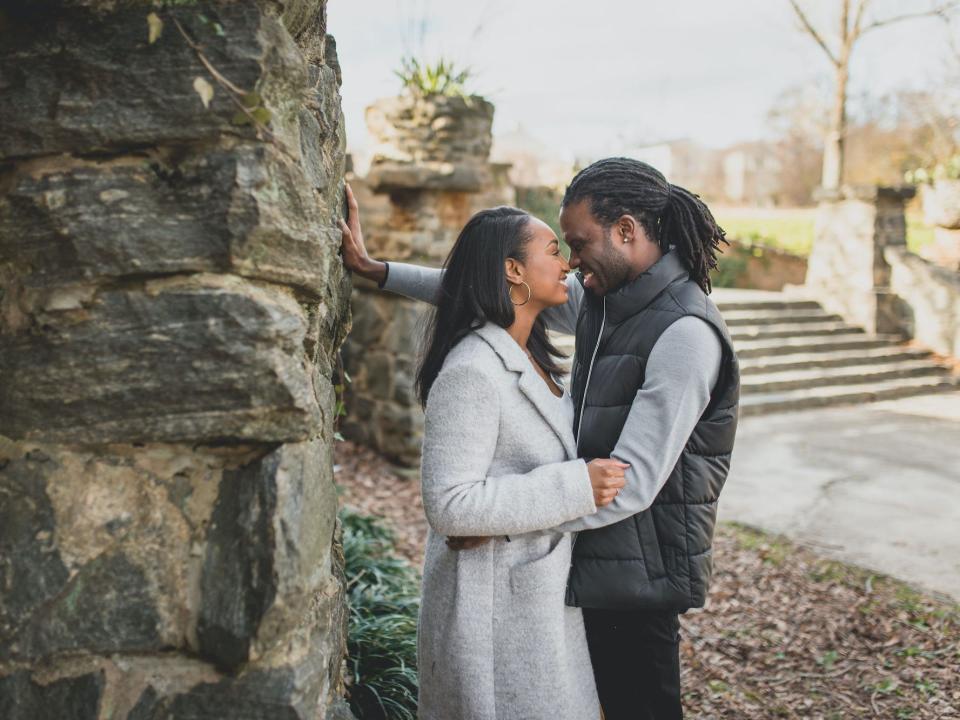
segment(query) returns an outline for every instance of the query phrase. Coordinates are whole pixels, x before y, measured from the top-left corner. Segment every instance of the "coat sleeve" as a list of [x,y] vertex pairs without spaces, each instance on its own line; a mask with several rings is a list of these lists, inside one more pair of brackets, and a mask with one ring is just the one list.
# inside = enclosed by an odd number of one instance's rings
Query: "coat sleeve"
[[443,271],[438,269],[416,265],[396,262],[389,262],[389,270],[382,289],[414,299],[436,305],[442,278]]
[[518,534],[546,529],[596,510],[586,463],[581,459],[544,465],[526,473],[489,475],[497,446],[500,427],[500,402],[496,386],[481,370],[470,364],[444,368],[433,385],[427,401],[422,459],[422,494],[427,521],[436,532],[450,536],[487,536]]

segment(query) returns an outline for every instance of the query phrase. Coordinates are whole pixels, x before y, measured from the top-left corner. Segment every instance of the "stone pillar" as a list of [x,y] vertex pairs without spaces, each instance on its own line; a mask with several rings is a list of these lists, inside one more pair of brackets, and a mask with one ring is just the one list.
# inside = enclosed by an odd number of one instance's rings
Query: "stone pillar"
[[820,199],[815,220],[815,238],[808,265],[804,289],[831,312],[839,314],[851,323],[861,326],[869,333],[902,333],[904,329],[896,295],[890,291],[890,267],[884,257],[884,247],[906,247],[905,201],[913,197],[914,189],[910,187],[866,187],[845,187],[841,192],[823,195]]
[[[345,155],[338,68],[326,30],[325,0],[178,3],[173,7],[91,0],[45,3],[5,3],[0,33],[0,483],[0,716],[7,720],[62,718],[150,720],[185,718],[325,718],[340,714],[346,615],[332,471],[334,357],[348,325],[348,284],[337,256]],[[159,37],[149,42],[147,16],[152,10],[163,24]],[[243,94],[232,95],[205,63]],[[238,109],[238,102],[252,111],[260,128]],[[208,109],[199,93],[213,87]]]
[[[367,123],[376,144],[368,177],[355,182],[364,223],[365,237],[371,256],[440,267],[463,226],[472,214],[483,207],[515,203],[515,193],[507,184],[505,166],[489,164],[493,106],[481,98],[399,96],[379,101],[367,109]],[[354,329],[344,346],[344,361],[352,379],[348,394],[344,435],[376,449],[400,463],[413,466],[419,462],[424,419],[414,391],[415,374],[430,306],[378,291],[358,280],[353,298]]]
[[941,179],[930,185],[924,186],[922,194],[925,221],[934,227],[934,242],[920,251],[924,257],[937,264],[954,271],[960,270],[960,179]]

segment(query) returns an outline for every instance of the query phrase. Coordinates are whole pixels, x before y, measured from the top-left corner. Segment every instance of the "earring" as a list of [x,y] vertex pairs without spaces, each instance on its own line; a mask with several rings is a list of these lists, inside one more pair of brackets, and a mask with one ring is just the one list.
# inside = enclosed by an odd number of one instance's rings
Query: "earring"
[[521,281],[521,284],[525,286],[528,292],[528,297],[522,302],[518,303],[513,301],[512,294],[512,287],[508,290],[508,294],[510,297],[511,303],[517,306],[521,306],[526,304],[530,300],[532,295],[532,291],[529,285],[525,281]]

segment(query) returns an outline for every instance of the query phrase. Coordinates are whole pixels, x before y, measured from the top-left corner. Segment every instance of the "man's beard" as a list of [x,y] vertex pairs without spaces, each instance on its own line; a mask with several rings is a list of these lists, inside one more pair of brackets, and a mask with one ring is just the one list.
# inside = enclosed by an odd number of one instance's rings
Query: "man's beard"
[[606,294],[617,289],[626,283],[630,277],[630,266],[626,259],[616,251],[611,235],[612,230],[608,229],[605,234],[605,241],[602,253],[592,268]]

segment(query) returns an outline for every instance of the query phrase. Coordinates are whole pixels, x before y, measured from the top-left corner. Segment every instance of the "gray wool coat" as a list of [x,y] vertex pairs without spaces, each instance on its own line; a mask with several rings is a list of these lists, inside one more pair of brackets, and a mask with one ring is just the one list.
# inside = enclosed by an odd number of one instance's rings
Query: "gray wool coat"
[[[450,352],[428,396],[422,463],[423,504],[429,522],[418,638],[420,683],[419,716],[422,720],[598,720],[600,712],[580,609],[565,606],[564,593],[571,557],[571,535],[550,530],[558,524],[596,511],[585,461],[577,458],[566,393],[562,400],[553,395],[519,345],[500,327],[489,323],[460,341]],[[492,541],[478,548],[457,552],[445,547],[445,537],[467,535],[494,536]]]

